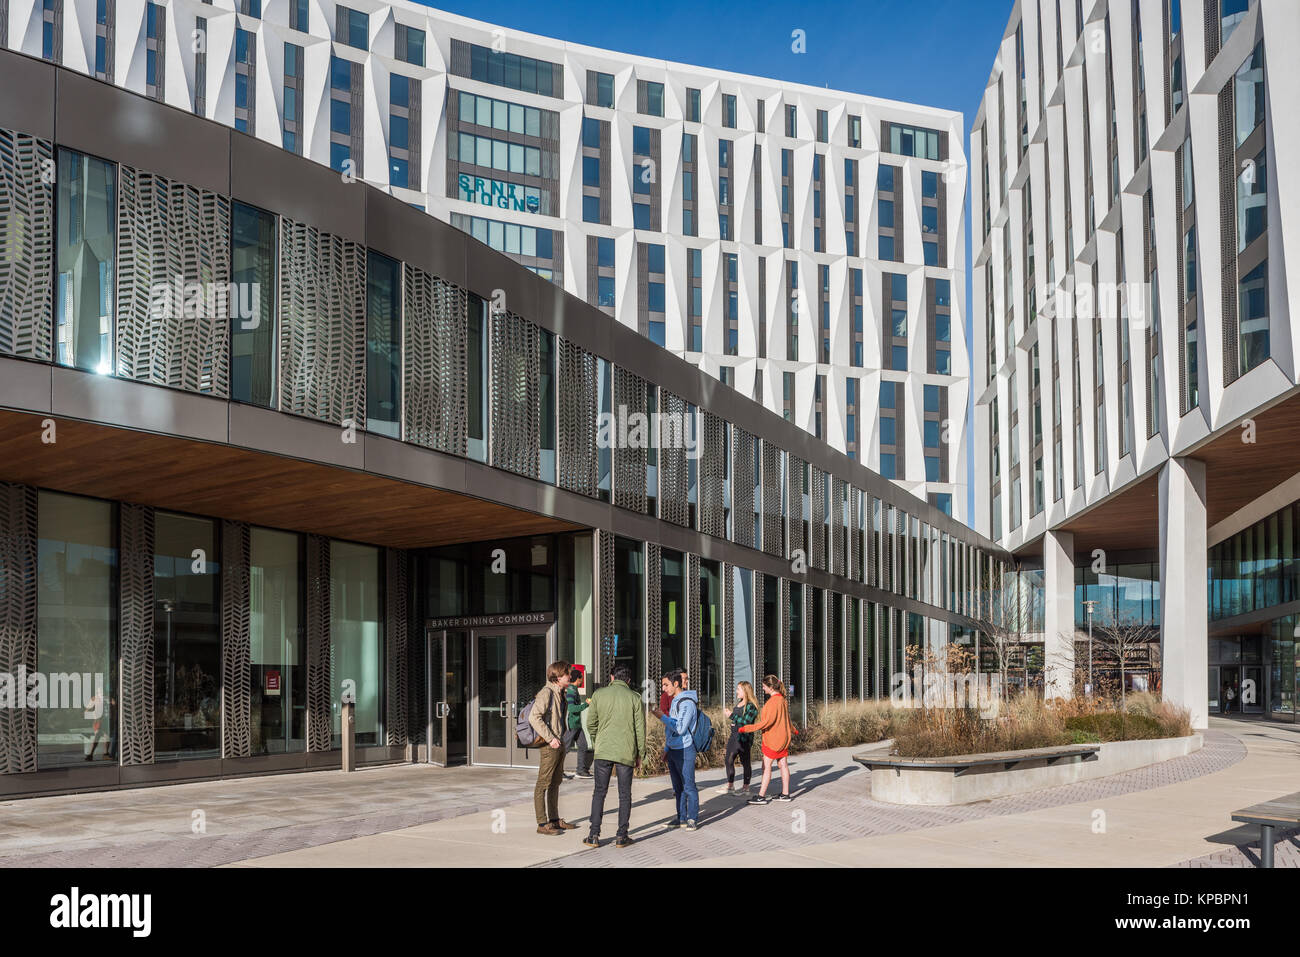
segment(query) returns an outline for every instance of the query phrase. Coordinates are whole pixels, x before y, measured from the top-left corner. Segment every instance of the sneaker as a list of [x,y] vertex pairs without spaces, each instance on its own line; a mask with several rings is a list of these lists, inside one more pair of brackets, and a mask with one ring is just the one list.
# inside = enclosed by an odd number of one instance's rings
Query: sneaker
[[625,835],[617,838],[615,842],[615,848],[624,848],[629,846],[635,841],[630,837]]
[[582,843],[586,846],[594,848],[598,848],[602,845],[598,836],[589,834]]
[[538,826],[537,833],[542,835],[553,836],[562,834],[564,831],[557,827],[552,823],[546,823],[548,824]]
[[590,779],[594,778],[594,774],[590,771],[578,771],[575,776],[579,778]]
[[573,780],[577,775],[572,772],[564,772],[563,776],[564,780]]
[[788,794],[782,794],[775,797],[774,800],[780,802],[787,803],[793,801],[793,797]]
[[756,795],[749,798],[746,804],[753,805],[766,805],[770,803],[769,799],[761,795]]
[[671,819],[663,823],[664,828],[674,829],[682,827],[682,822],[678,819]]
[[731,793],[733,789],[730,785],[725,784],[713,790],[715,794],[726,794]]
[[732,792],[737,794],[746,793],[750,790],[750,786],[746,784],[738,783],[732,788]]
[[550,822],[551,824],[563,830],[570,830],[577,829],[578,825],[566,821],[562,819]]
[[696,831],[698,827],[697,821],[692,819],[686,822],[686,829],[689,831]]

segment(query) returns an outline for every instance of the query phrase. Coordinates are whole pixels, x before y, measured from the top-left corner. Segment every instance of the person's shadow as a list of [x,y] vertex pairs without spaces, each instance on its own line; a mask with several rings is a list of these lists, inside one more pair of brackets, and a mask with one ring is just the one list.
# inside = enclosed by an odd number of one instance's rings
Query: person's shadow
[[[700,826],[713,826],[750,807],[745,799],[737,795],[708,793],[719,785],[712,778],[715,772],[725,773],[723,768],[697,769],[696,783],[700,793]],[[791,770],[791,796],[797,799],[852,774],[866,772],[857,765],[839,767],[827,764],[805,769],[798,768],[797,759]],[[628,833],[640,843],[675,832],[677,829],[664,827],[664,819],[641,824],[631,823]],[[632,817],[638,809],[673,797],[671,782],[667,781],[668,787],[662,787],[632,802]],[[600,830],[605,831],[604,821],[611,817],[617,819],[617,791],[613,779],[607,796]],[[779,794],[780,776],[775,768],[768,795],[774,790]],[[573,823],[586,822],[590,827],[590,810],[587,815]],[[752,783],[761,782],[761,771],[753,775]],[[700,781],[701,774],[708,775],[711,780],[706,784]],[[609,802],[610,791],[615,799],[612,807]]]

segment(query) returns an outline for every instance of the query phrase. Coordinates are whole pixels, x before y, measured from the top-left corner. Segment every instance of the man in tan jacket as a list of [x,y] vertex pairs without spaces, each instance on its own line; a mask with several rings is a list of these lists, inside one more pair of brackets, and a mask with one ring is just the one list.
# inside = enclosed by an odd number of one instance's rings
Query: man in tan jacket
[[539,756],[539,770],[534,797],[539,834],[556,835],[578,827],[560,818],[558,799],[566,749],[563,744],[565,729],[564,689],[569,685],[571,664],[563,660],[549,664],[547,671],[547,683],[535,697],[529,717],[529,723],[538,736],[542,750]]

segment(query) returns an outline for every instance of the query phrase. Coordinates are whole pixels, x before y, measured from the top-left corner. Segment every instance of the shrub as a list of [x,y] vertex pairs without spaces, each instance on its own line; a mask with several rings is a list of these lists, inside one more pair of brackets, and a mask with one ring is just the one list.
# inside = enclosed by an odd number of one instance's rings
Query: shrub
[[[896,710],[884,701],[859,701],[823,705],[812,709],[807,726],[796,725],[799,732],[793,740],[790,751],[794,754],[875,742],[890,737],[901,715],[907,714]],[[697,754],[696,770],[722,767],[726,745],[730,733],[729,708],[704,708],[714,727],[713,745],[709,751]],[[647,715],[647,757],[637,775],[647,777],[667,773],[667,764],[662,758],[666,731],[662,722]],[[752,762],[756,768],[761,768],[760,734],[755,733],[751,749]]]
[[1118,712],[1105,712],[1092,715],[1070,717],[1065,719],[1066,728],[1072,731],[1079,731],[1094,735],[1102,742],[1161,738],[1169,736],[1161,722],[1150,715]]

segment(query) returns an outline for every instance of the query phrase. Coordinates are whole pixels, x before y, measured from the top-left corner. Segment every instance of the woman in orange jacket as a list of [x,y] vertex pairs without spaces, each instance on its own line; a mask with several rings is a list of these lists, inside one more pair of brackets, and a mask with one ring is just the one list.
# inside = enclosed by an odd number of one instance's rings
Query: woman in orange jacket
[[763,772],[760,793],[749,800],[748,804],[763,805],[769,803],[766,793],[771,780],[773,761],[779,764],[782,782],[782,793],[775,800],[785,802],[791,801],[790,790],[790,775],[787,762],[788,752],[793,735],[797,733],[790,720],[784,686],[780,678],[774,675],[768,675],[764,678],[762,687],[767,696],[757,722],[737,729],[742,733],[761,732],[761,751],[763,759]]

